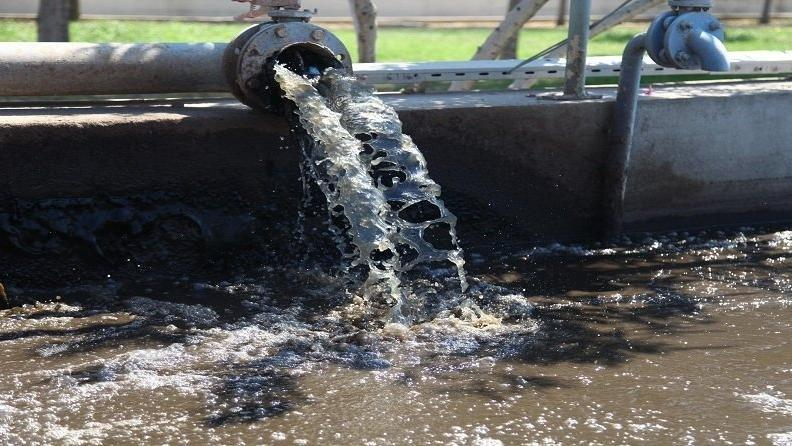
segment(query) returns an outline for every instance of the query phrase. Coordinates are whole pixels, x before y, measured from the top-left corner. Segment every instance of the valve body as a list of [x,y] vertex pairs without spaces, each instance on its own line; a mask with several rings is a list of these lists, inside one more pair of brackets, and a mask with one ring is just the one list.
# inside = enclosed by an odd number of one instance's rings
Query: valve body
[[659,15],[651,24],[646,37],[646,49],[651,58],[661,66],[690,70],[701,69],[708,71],[728,71],[730,67],[724,42],[725,36],[724,28],[717,18],[708,12],[712,4],[712,0],[669,0],[672,10]]

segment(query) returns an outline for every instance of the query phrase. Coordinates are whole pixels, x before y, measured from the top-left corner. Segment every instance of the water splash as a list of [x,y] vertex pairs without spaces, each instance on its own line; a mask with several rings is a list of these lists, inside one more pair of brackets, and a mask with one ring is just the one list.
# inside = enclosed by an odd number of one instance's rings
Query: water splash
[[320,83],[310,81],[281,66],[276,66],[276,78],[288,99],[294,102],[300,125],[305,133],[299,140],[306,159],[305,171],[325,195],[337,236],[349,242],[343,253],[353,266],[366,265],[369,272],[365,287],[368,293],[385,293],[392,297],[392,317],[402,317],[401,309],[409,293],[405,292],[400,277],[420,264],[450,262],[455,265],[463,291],[467,289],[463,256],[455,231],[456,219],[445,207],[440,198],[441,188],[429,177],[425,159],[410,138],[402,134],[401,122],[393,109],[374,96],[373,91],[352,77],[330,70],[323,77]]

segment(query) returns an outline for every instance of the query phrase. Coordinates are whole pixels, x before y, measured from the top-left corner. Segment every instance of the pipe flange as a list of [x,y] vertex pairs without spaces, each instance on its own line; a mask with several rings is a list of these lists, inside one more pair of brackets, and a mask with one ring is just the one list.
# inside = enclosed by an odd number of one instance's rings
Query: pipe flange
[[238,35],[225,49],[222,60],[224,75],[233,95],[241,102],[246,105],[253,106],[247,102],[243,91],[237,82],[237,76],[239,56],[247,42],[265,26],[272,25],[274,22],[266,22],[251,26]]
[[278,113],[282,111],[282,93],[274,77],[274,65],[280,61],[287,64],[290,69],[305,75],[316,75],[328,67],[340,68],[352,73],[352,59],[344,44],[332,33],[316,25],[299,21],[293,22],[271,22],[258,25],[243,32],[227,49],[224,70],[233,93],[243,103],[258,110]]
[[667,28],[678,15],[672,11],[667,11],[654,19],[647,32],[646,37],[646,48],[648,54],[654,62],[661,66],[668,67],[674,67],[673,61],[668,58],[664,50],[665,46],[665,37]]
[[690,38],[692,34],[705,32],[710,34],[722,42],[725,41],[725,32],[721,23],[711,14],[698,12],[690,12],[678,16],[670,25],[666,31],[664,42],[664,48],[667,58],[670,58],[673,66],[682,69],[688,69],[693,70],[702,68],[700,59],[690,48]]

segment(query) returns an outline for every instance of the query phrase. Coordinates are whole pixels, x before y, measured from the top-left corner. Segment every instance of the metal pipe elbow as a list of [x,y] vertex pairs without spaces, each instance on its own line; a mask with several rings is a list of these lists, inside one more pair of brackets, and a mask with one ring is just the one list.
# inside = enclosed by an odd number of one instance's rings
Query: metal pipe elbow
[[714,72],[728,72],[731,68],[727,50],[725,44],[719,39],[709,32],[702,30],[696,30],[689,34],[688,41],[689,48],[698,59],[702,70]]
[[728,52],[724,44],[725,34],[722,24],[712,15],[706,12],[698,11],[688,12],[668,11],[654,20],[647,33],[647,50],[651,58],[661,66],[687,70],[694,70],[717,71],[722,72],[730,70]]

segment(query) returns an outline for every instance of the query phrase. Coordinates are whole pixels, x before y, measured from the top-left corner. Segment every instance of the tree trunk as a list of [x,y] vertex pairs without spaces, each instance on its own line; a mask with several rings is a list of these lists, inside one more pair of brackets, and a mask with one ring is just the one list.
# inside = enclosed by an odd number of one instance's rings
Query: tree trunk
[[[506,16],[502,22],[492,32],[473,57],[473,60],[493,60],[498,58],[503,52],[508,40],[519,33],[526,22],[533,18],[536,14],[549,0],[521,0]],[[475,81],[458,81],[451,84],[449,91],[466,91],[472,89],[475,84]]]
[[567,14],[568,0],[559,0],[559,11],[557,19],[557,26],[565,26],[567,22]]
[[38,40],[41,42],[65,42],[69,41],[69,24],[71,16],[72,4],[71,0],[40,0],[37,20],[38,30]]
[[763,8],[762,15],[760,21],[761,24],[769,24],[771,20],[773,0],[765,0]]
[[[519,30],[517,33],[508,39],[501,54],[500,59],[517,59],[517,52],[519,37]],[[508,7],[507,14],[514,9],[521,0],[510,0]]]
[[[631,19],[656,6],[667,3],[667,0],[633,0],[629,3],[626,3],[610,14],[592,25],[590,31],[590,37],[592,38],[605,32]],[[509,88],[514,89],[524,89],[529,88],[535,83],[535,79],[526,79],[514,81]],[[547,58],[553,58],[562,57],[566,52],[566,45],[558,48],[554,51],[546,55]]]
[[75,21],[79,20],[80,16],[81,13],[79,4],[79,0],[70,0],[70,19],[71,21]]
[[353,16],[357,35],[359,59],[360,63],[376,62],[377,22],[377,10],[372,0],[349,0],[353,12]]

